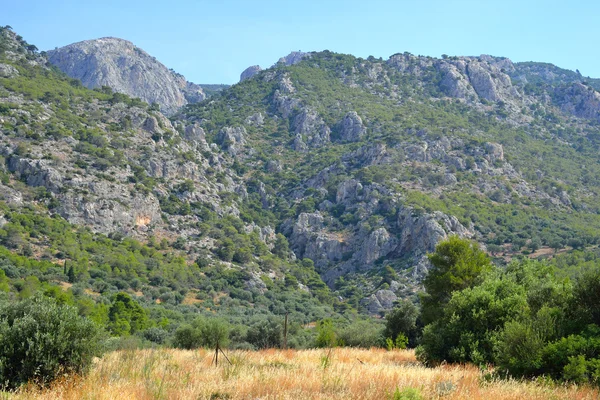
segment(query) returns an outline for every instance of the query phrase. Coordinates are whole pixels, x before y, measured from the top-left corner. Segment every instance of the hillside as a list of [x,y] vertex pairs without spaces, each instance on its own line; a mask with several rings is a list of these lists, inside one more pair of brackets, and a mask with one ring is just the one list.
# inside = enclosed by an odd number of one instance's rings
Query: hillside
[[[108,326],[115,335],[157,328],[167,335],[192,316],[217,314],[256,327],[269,318],[277,324],[287,311],[298,325],[298,345],[307,340],[299,326],[327,317],[350,321],[360,314],[382,315],[400,298],[414,299],[429,265],[426,254],[452,233],[481,242],[499,261],[542,248],[549,251],[591,248],[600,239],[598,149],[600,113],[600,95],[594,88],[597,81],[543,63],[513,63],[508,59],[488,56],[431,58],[402,53],[383,59],[365,59],[329,52],[291,54],[270,68],[256,71],[232,87],[213,86],[210,99],[170,110],[169,119],[156,107],[121,93],[118,86],[87,89],[87,83],[61,73],[49,63],[58,53],[47,57],[6,27],[0,31],[0,200],[0,259],[6,291],[24,298],[39,290],[61,297]],[[121,290],[140,303],[150,318],[140,327],[124,327],[109,310]],[[137,87],[133,78],[122,75],[123,82]],[[260,348],[240,333],[240,342]]]
[[[486,245],[492,254],[515,255],[544,246],[559,249],[567,246],[581,248],[598,241],[598,160],[596,140],[600,107],[598,92],[582,81],[535,79],[547,65],[513,64],[507,59],[487,56],[442,58],[417,57],[407,53],[394,55],[387,61],[324,52],[312,54],[291,67],[282,62],[241,82],[208,103],[187,106],[176,118],[198,123],[230,156],[231,162],[246,165],[246,181],[254,188],[248,197],[272,212],[296,256],[311,258],[324,280],[344,294],[360,292],[365,306],[373,313],[389,307],[398,295],[408,296],[428,266],[424,255],[450,233],[472,238]],[[387,284],[379,277],[389,264],[403,277]],[[235,127],[244,134],[223,136],[223,126]]]
[[[184,321],[198,315],[218,313],[250,325],[261,322],[264,318],[289,312],[296,324],[314,321],[334,314],[333,306],[345,310],[344,303],[335,298],[316,272],[310,260],[297,260],[288,249],[286,240],[260,218],[254,220],[247,215],[251,210],[237,199],[246,190],[243,182],[218,148],[206,142],[203,129],[197,125],[169,120],[152,106],[106,88],[92,90],[50,68],[47,59],[8,28],[0,31],[0,121],[2,128],[0,139],[0,258],[2,290],[21,299],[40,291],[79,307],[82,313],[107,326],[114,335],[127,335],[151,329],[153,341],[161,342]],[[110,312],[117,292],[126,292],[145,309],[142,322]]]

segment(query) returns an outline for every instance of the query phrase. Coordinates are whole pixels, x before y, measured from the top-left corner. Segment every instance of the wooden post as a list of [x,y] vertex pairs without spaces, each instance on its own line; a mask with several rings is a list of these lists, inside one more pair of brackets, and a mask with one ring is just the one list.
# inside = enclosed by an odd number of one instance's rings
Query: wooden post
[[288,324],[288,313],[287,311],[285,315],[284,326],[284,332],[283,345],[283,349],[287,349],[287,342]]
[[215,365],[217,368],[218,364],[218,360],[219,348],[219,344],[218,339],[216,343],[215,356]]

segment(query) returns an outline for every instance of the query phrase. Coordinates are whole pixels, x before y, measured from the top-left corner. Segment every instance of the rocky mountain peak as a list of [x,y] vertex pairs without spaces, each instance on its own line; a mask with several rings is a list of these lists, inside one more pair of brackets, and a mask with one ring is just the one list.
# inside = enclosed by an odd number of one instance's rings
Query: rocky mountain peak
[[241,73],[240,78],[240,82],[250,78],[260,72],[262,69],[259,65],[255,65],[249,67]]
[[177,109],[186,104],[203,100],[205,96],[201,88],[197,85],[187,82],[183,76],[174,72],[166,67],[155,58],[129,41],[123,39],[111,37],[105,37],[97,39],[84,41],[48,51],[49,61],[69,76],[81,80],[84,86],[91,88],[107,86],[118,92],[139,98],[149,103],[158,103],[163,111],[168,114],[174,113]]

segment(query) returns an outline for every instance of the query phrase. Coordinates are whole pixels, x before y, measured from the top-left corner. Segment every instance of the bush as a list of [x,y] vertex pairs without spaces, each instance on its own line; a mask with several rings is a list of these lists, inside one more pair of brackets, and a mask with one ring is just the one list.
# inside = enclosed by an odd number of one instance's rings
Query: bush
[[395,400],[420,400],[423,398],[419,390],[415,388],[413,388],[407,387],[409,388],[404,388],[401,392],[398,388],[394,393],[392,399]]
[[178,348],[191,349],[202,347],[215,348],[218,342],[220,347],[226,347],[229,342],[229,326],[221,320],[216,318],[212,318],[206,321],[198,317],[191,325],[186,324],[179,327],[174,334],[173,345]]
[[414,304],[409,301],[402,301],[391,311],[386,316],[386,325],[384,333],[385,338],[390,338],[394,343],[399,335],[401,335],[408,339],[408,345],[415,346],[418,332],[417,327],[417,320],[419,313],[419,311]]
[[362,320],[354,322],[343,328],[339,334],[339,343],[345,346],[366,348],[379,347],[383,345],[382,327],[381,325],[369,320]]
[[194,349],[202,346],[202,341],[201,334],[200,330],[190,325],[186,324],[179,327],[175,332],[173,341],[173,345],[178,348],[187,349]]
[[28,382],[45,385],[64,373],[83,373],[90,367],[93,357],[100,354],[100,346],[101,330],[91,321],[78,315],[76,308],[57,304],[51,299],[39,295],[32,298],[14,303],[3,303],[0,307],[0,380],[4,388],[11,389]]

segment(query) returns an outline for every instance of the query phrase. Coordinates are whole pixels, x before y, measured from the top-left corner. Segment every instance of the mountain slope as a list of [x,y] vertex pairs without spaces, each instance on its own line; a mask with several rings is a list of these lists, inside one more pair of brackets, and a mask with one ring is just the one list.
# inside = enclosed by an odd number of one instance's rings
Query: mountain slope
[[[215,140],[238,163],[247,166],[246,180],[259,190],[249,195],[261,200],[262,208],[273,212],[297,257],[310,257],[325,280],[342,293],[356,293],[358,287],[369,299],[364,303],[372,312],[388,307],[397,296],[406,296],[427,267],[425,256],[448,233],[471,237],[489,246],[490,252],[508,257],[542,246],[561,248],[567,246],[580,247],[598,242],[600,230],[597,137],[599,116],[598,92],[583,82],[570,81],[523,83],[510,78],[520,69],[507,59],[486,56],[437,59],[398,53],[386,61],[322,52],[291,66],[280,64],[252,76],[208,102],[186,107],[177,118],[200,123],[210,140]],[[378,277],[388,264],[409,280],[394,280],[393,286]],[[226,125],[245,129],[247,135],[220,140],[219,131]]]
[[186,81],[184,77],[168,69],[153,57],[130,42],[122,39],[109,37],[79,42],[47,52],[49,61],[70,77],[78,79],[88,88],[99,88],[103,86],[107,86],[120,93],[139,98],[148,103],[157,103],[165,113],[169,114],[174,112],[183,105],[200,101],[206,97],[203,92],[201,87]]
[[[414,296],[428,267],[426,254],[451,233],[482,242],[498,262],[542,248],[544,252],[594,246],[600,237],[599,101],[599,95],[589,82],[572,78],[574,73],[550,79],[533,79],[551,66],[513,63],[508,59],[488,56],[431,58],[402,53],[385,60],[324,52],[303,54],[252,75],[239,84],[215,91],[210,100],[188,105],[168,119],[149,105],[106,88],[89,90],[46,67],[47,60],[5,28],[0,48],[5,49],[0,64],[3,176],[1,194],[5,204],[2,244],[21,257],[45,255],[55,263],[74,263],[79,284],[88,290],[99,280],[109,281],[105,296],[122,287],[133,293],[140,285],[147,305],[162,297],[178,308],[190,293],[198,293],[197,309],[234,313],[269,313],[280,315],[293,308],[303,321],[356,309],[376,314],[391,308],[396,299]],[[58,241],[56,230],[42,236],[31,229],[32,212],[42,218],[54,215],[70,223],[56,229],[90,229],[98,242],[106,241],[132,259],[133,271],[121,260],[109,259],[110,252]],[[170,261],[157,268],[155,262],[143,259],[156,251]],[[172,260],[176,274],[166,273]],[[143,251],[129,241],[140,240]],[[119,248],[124,236],[128,250]]]
[[245,186],[216,146],[207,145],[204,132],[198,125],[171,121],[147,104],[106,88],[92,90],[50,68],[47,59],[7,27],[0,30],[0,164],[0,289],[15,297],[27,297],[39,291],[80,307],[81,313],[92,317],[116,335],[136,333],[107,313],[118,292],[126,292],[143,307],[149,318],[146,329],[160,329],[163,340],[185,321],[202,314],[219,313],[234,322],[256,323],[289,312],[297,323],[306,323],[342,312],[348,308],[345,303],[335,298],[316,272],[310,260],[296,260],[288,249],[287,241],[259,218],[249,220],[239,198],[246,191]]

